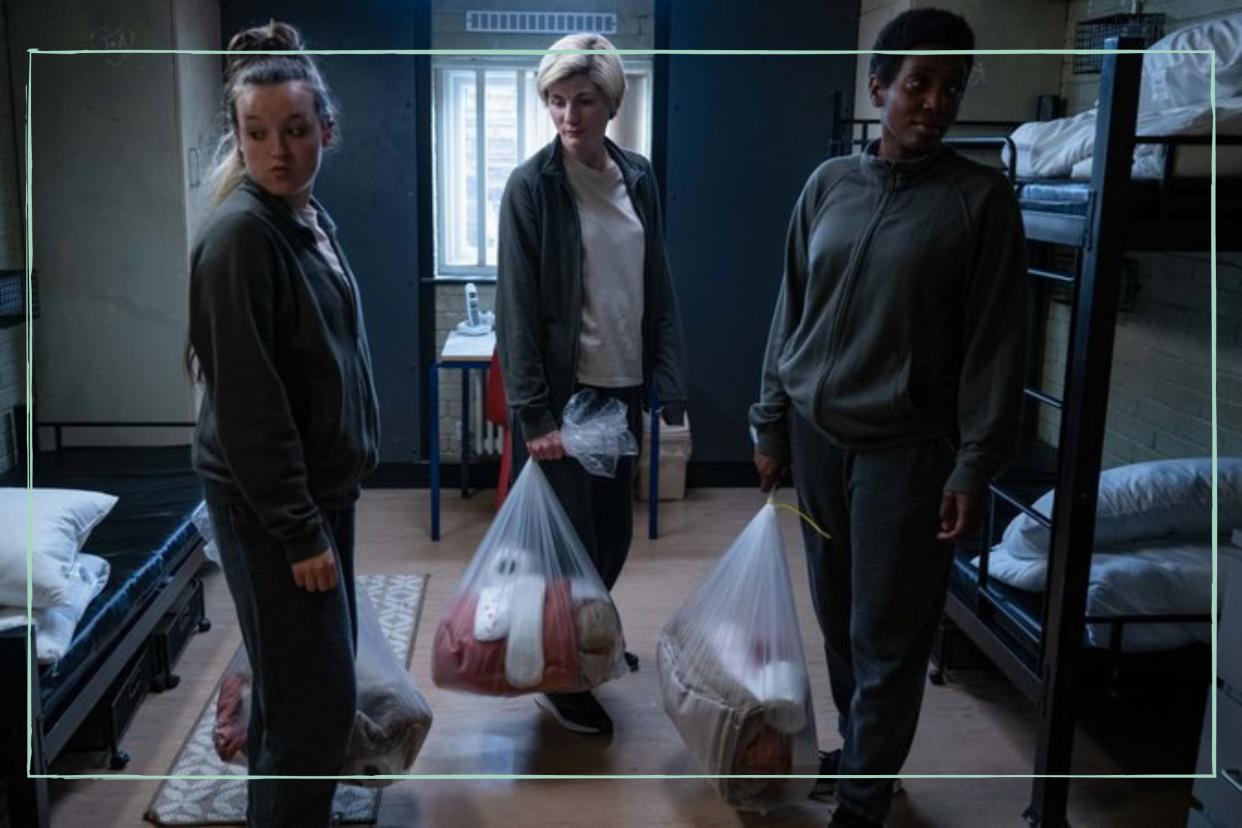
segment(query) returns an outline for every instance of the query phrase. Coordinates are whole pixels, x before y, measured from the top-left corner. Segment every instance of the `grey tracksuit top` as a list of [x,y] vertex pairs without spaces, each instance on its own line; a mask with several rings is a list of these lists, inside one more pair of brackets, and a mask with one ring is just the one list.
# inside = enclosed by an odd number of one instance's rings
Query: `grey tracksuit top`
[[955,466],[944,488],[978,493],[1016,451],[1026,341],[1025,243],[1020,211],[1010,185],[1000,172],[969,160],[944,147],[922,158],[899,162],[877,157],[875,142],[862,155],[827,160],[809,178],[795,206],[787,234],[784,275],[770,329],[763,367],[760,401],[750,408],[759,451],[782,460],[789,454],[787,414],[791,406],[840,445],[857,450],[902,445],[945,437],[959,444]]
[[370,358],[356,281],[336,240],[334,224],[316,200],[311,201],[344,271],[343,281],[317,247],[314,231],[298,220],[291,208],[247,179],[220,204],[191,255],[190,341],[203,370],[205,389],[193,446],[194,466],[199,475],[254,511],[264,528],[281,543],[291,564],[329,549],[328,531],[318,509],[346,507],[359,497],[361,479],[378,464],[379,421]]

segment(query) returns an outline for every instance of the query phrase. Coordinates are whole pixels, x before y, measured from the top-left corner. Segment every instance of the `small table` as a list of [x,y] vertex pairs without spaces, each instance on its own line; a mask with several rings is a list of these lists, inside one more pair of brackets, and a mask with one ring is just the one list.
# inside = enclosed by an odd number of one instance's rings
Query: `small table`
[[430,446],[431,538],[437,542],[440,538],[440,505],[439,384],[440,368],[461,370],[462,380],[461,403],[461,492],[463,499],[470,494],[468,474],[470,434],[469,397],[469,376],[472,369],[488,370],[496,344],[495,332],[477,336],[467,336],[452,330],[448,337],[438,359],[430,367],[428,378],[430,425]]

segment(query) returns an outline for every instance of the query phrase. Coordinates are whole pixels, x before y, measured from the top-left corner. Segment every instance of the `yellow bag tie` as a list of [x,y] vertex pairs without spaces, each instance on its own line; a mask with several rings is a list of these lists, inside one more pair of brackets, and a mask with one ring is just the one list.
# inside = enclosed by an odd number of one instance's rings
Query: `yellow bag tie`
[[816,524],[810,517],[800,510],[795,507],[788,504],[777,502],[775,499],[775,491],[768,496],[767,503],[777,508],[785,509],[793,513],[808,524],[814,531],[826,539],[831,540],[831,536]]

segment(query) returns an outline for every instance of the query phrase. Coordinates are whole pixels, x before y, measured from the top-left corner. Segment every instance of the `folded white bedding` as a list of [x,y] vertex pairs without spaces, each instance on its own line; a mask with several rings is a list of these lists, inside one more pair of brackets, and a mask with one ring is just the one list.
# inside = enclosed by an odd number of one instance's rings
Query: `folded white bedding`
[[[1087,614],[1100,616],[1174,614],[1209,614],[1211,607],[1211,545],[1205,542],[1191,542],[1184,540],[1138,542],[1111,546],[1092,555],[1087,601]],[[1121,648],[1128,652],[1155,651],[1179,647],[1195,642],[1210,642],[1211,628],[1209,623],[1126,623]],[[1018,589],[1043,592],[1047,577],[1047,558],[1014,557],[1003,545],[993,549],[989,557],[989,576]],[[1087,630],[1088,641],[1094,646],[1108,648],[1112,629],[1110,624],[1089,624]]]
[[[1011,135],[1017,151],[1016,175],[1020,178],[1090,178],[1096,123],[1096,110],[1092,109],[1071,117],[1041,122],[1028,122],[1017,128]],[[1208,102],[1140,114],[1137,123],[1137,134],[1143,136],[1205,136],[1211,133],[1212,111]],[[1158,145],[1138,145],[1135,149],[1132,176],[1136,178],[1157,178],[1162,176],[1166,148]],[[1211,147],[1181,147],[1176,150],[1175,174],[1183,176],[1206,176],[1209,170]],[[1242,96],[1218,100],[1216,105],[1217,135],[1242,135]],[[1221,147],[1217,148],[1217,174],[1222,176],[1242,174],[1242,147]],[[1003,162],[1008,164],[1009,152],[1007,148],[1002,153]]]
[[[40,665],[55,665],[64,655],[73,639],[74,634],[86,608],[105,586],[110,574],[110,566],[105,559],[89,554],[80,554],[69,569],[66,581],[66,602],[53,607],[34,608],[31,614],[36,630],[36,654]],[[0,606],[0,630],[22,626],[28,621],[26,607]]]

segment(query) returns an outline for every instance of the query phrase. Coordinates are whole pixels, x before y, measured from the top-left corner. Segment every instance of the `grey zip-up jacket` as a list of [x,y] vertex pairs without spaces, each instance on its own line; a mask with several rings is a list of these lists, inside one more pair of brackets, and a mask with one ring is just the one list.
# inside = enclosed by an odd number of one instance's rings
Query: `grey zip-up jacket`
[[[515,169],[508,179],[500,206],[496,303],[498,348],[507,401],[521,423],[525,440],[533,439],[557,429],[564,406],[575,389],[583,300],[581,227],[570,184],[566,176],[559,137]],[[631,202],[645,232],[642,372],[646,388],[655,384],[668,421],[678,422],[685,407],[685,354],[681,325],[666,256],[657,187],[650,163],[640,155],[624,150],[606,138],[606,149],[620,170]]]
[[194,466],[201,477],[252,508],[264,528],[282,543],[291,564],[315,556],[331,546],[319,508],[343,508],[358,499],[361,479],[377,466],[379,423],[369,352],[357,287],[327,213],[314,198],[311,202],[347,276],[343,282],[318,249],[313,231],[298,220],[291,208],[247,179],[221,203],[191,254],[190,341],[203,372],[205,391],[198,419],[193,452]]
[[770,329],[759,401],[749,411],[760,452],[782,460],[788,455],[787,413],[791,406],[840,445],[854,449],[879,448],[948,437],[958,445],[956,463],[945,490],[980,492],[1016,451],[1025,359],[1026,327],[1025,241],[1020,212],[1010,185],[1001,173],[942,148],[918,160],[892,161],[875,156],[875,142],[861,155],[828,160],[812,174],[794,208],[787,236],[784,277]]

